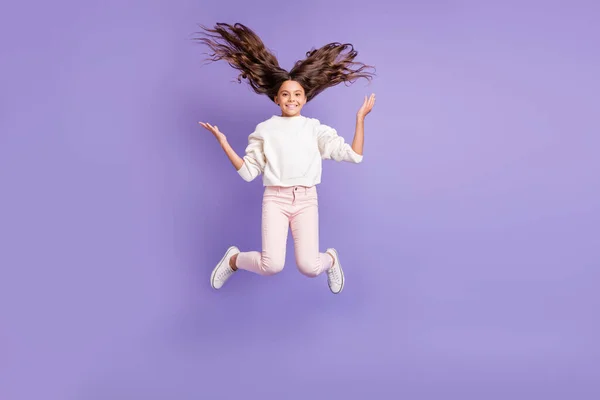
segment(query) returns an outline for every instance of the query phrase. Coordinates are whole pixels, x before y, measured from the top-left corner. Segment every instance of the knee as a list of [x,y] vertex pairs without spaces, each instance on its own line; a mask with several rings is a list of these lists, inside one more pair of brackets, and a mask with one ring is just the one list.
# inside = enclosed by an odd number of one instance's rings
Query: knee
[[305,258],[300,258],[296,260],[299,271],[304,275],[311,278],[318,277],[320,268],[318,260],[316,260]]
[[273,275],[278,273],[282,271],[284,267],[285,260],[280,258],[275,259],[263,256],[261,262],[261,270],[264,275]]

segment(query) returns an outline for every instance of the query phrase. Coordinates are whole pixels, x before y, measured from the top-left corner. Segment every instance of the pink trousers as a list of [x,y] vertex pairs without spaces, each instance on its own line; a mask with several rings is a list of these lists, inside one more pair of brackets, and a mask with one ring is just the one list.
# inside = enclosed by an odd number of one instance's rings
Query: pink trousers
[[300,273],[310,277],[315,277],[329,269],[333,262],[331,256],[319,252],[319,232],[318,199],[316,186],[309,187],[299,186],[288,187],[266,186],[264,192],[262,206],[262,252],[252,251],[239,253],[236,262],[237,268],[263,275],[273,275],[283,270],[285,260],[288,231],[290,226],[294,242],[296,263]]

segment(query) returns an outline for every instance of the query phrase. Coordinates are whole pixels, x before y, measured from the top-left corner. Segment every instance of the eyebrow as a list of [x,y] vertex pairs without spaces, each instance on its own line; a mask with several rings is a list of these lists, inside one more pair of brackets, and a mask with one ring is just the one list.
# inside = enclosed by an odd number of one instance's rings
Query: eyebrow
[[[289,93],[289,91],[287,90],[283,90],[282,93],[284,92]],[[299,90],[296,90],[295,93],[300,92],[300,93],[303,91]]]

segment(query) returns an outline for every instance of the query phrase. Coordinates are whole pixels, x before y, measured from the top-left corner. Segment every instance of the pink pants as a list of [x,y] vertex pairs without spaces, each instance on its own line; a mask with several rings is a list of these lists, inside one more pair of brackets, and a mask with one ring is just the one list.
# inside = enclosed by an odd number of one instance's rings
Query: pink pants
[[318,199],[316,186],[309,187],[299,186],[288,187],[266,186],[264,192],[262,206],[262,252],[252,251],[239,253],[236,262],[237,268],[263,275],[272,275],[282,271],[285,262],[288,228],[291,227],[294,242],[297,267],[302,274],[311,277],[315,277],[330,268],[333,262],[331,256],[319,252],[319,236]]

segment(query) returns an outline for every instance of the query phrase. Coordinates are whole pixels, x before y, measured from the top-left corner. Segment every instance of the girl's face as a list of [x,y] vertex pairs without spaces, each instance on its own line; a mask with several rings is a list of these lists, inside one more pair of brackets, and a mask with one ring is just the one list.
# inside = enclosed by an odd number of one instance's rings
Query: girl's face
[[300,115],[300,112],[303,106],[306,102],[306,97],[305,92],[301,85],[297,81],[288,80],[282,84],[275,99],[275,103],[278,104],[282,111],[282,116],[287,117],[291,117]]

